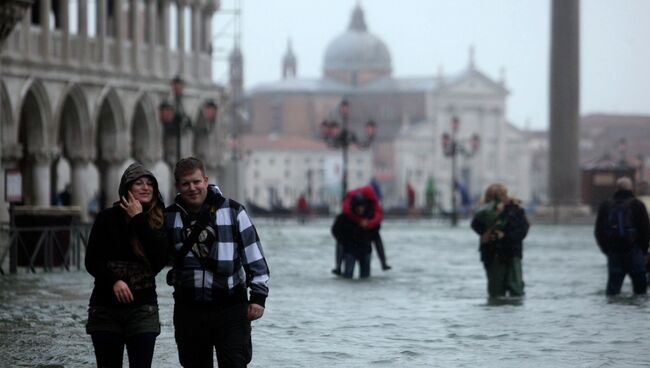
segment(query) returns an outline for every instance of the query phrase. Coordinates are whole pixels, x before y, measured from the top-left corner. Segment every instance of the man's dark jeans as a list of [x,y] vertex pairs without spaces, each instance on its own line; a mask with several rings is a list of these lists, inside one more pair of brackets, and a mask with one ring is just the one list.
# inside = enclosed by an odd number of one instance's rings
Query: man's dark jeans
[[229,306],[219,307],[212,305],[198,305],[176,304],[174,308],[174,317],[175,337],[178,349],[180,362],[183,367],[213,367],[213,352],[216,351],[217,359],[219,368],[244,368],[252,359],[251,327],[250,322],[247,317],[248,304],[238,304]]
[[629,251],[623,252],[610,251],[607,256],[608,260],[608,268],[607,295],[616,295],[620,293],[625,276],[629,275],[632,282],[633,288],[635,294],[645,294],[647,289],[646,271],[645,260],[645,255],[643,251],[640,247],[634,246]]

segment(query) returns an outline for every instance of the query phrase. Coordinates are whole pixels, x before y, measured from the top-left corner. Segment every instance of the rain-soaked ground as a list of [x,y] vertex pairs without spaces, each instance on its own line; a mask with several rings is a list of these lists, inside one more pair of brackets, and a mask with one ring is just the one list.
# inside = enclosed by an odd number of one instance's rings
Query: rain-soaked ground
[[[640,367],[650,365],[650,303],[646,297],[632,297],[627,279],[622,297],[607,299],[604,295],[606,264],[594,243],[590,226],[533,226],[525,243],[524,274],[527,296],[521,301],[488,302],[485,290],[485,278],[477,253],[477,239],[465,222],[455,229],[429,221],[386,221],[382,231],[392,271],[382,272],[374,255],[370,280],[342,280],[329,273],[333,263],[333,242],[329,232],[330,220],[317,220],[301,225],[293,221],[259,221],[257,225],[271,269],[270,293],[264,318],[253,323],[254,357],[250,367]],[[83,271],[28,274],[22,268],[17,276],[0,276],[0,367],[85,367],[95,364],[92,346],[84,330],[88,298],[93,280]],[[176,347],[173,338],[171,289],[164,284],[164,270],[158,278],[162,328],[156,347],[153,367],[177,367]]]

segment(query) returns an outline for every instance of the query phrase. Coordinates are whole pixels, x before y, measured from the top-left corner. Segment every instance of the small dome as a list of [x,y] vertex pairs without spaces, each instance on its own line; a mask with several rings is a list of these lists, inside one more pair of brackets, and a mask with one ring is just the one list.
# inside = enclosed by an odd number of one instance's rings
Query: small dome
[[327,75],[330,72],[376,72],[384,74],[390,74],[391,70],[391,58],[389,50],[385,44],[381,39],[367,31],[363,10],[357,5],[353,12],[348,30],[331,41],[326,50],[324,60],[324,70]]

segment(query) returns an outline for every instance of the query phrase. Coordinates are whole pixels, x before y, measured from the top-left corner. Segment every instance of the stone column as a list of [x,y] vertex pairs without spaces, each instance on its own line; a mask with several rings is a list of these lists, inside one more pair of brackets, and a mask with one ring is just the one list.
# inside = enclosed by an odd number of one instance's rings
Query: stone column
[[69,28],[69,11],[68,0],[60,0],[61,12],[61,28],[62,36],[61,59],[62,63],[67,64],[68,62],[70,46],[69,45],[70,39]]
[[170,30],[169,25],[170,21],[169,6],[169,0],[160,0],[162,4],[162,22],[163,30],[162,28],[161,38],[164,49],[163,66],[163,76],[167,77],[171,76],[170,67]]
[[22,20],[21,28],[22,46],[22,53],[24,58],[28,60],[30,57],[30,47],[31,39],[30,35],[31,31],[31,21],[32,17],[31,6],[25,12],[25,14]]
[[87,170],[90,159],[83,157],[78,157],[76,158],[71,158],[71,202],[72,206],[79,206],[81,209],[81,215],[82,221],[88,221],[89,219],[87,211],[87,207],[88,199],[86,195],[85,188],[87,184]]
[[202,44],[201,47],[201,51],[206,52],[210,50],[211,46],[211,41],[212,35],[211,36],[212,27],[211,29],[212,13],[202,14],[202,21],[201,40]]
[[40,51],[42,60],[48,60],[50,57],[50,46],[51,38],[50,25],[50,21],[49,17],[51,6],[51,0],[41,0],[39,12],[40,12],[40,20],[41,34]]
[[[3,176],[6,169],[12,169],[19,168],[19,163],[22,158],[23,152],[23,147],[21,144],[13,143],[5,144],[1,147],[2,151],[1,167]],[[0,187],[0,221],[7,222],[9,221],[9,203],[5,202],[5,187],[4,183]]]
[[553,208],[577,206],[580,202],[580,184],[578,159],[579,97],[579,0],[552,0],[552,6],[550,92],[549,169],[549,197]]
[[157,2],[154,0],[146,0],[146,30],[148,43],[147,62],[147,69],[151,75],[155,75],[155,59],[157,43],[157,26],[156,22],[157,16]]
[[185,74],[184,55],[185,57],[185,19],[184,15],[186,3],[185,0],[177,0],[177,52],[178,68],[178,72],[181,76]]
[[96,0],[96,23],[97,31],[96,29],[97,47],[98,53],[97,57],[97,61],[100,65],[104,65],[106,60],[106,23],[107,19],[106,8],[106,0]]
[[133,73],[138,73],[140,68],[139,67],[140,35],[138,21],[138,6],[139,0],[130,0],[129,15],[129,28],[131,31],[131,62],[132,64],[131,69]]
[[115,69],[119,70],[123,68],[123,59],[124,37],[124,14],[122,10],[122,0],[113,0],[114,8],[113,10],[115,26],[114,32],[115,40],[114,38],[115,58],[114,62],[115,64]]
[[33,205],[40,206],[50,206],[51,196],[51,167],[53,155],[49,152],[44,150],[33,154],[30,158],[32,161],[32,175],[31,173],[32,181],[32,186],[31,190],[33,195]]
[[203,24],[202,26],[203,17],[201,13],[201,8],[199,3],[195,2],[192,5],[192,32],[191,36],[192,44],[192,51],[193,61],[192,74],[196,80],[200,80],[200,58],[202,46],[202,34]]
[[80,65],[83,67],[87,64],[88,35],[88,0],[78,0],[78,48],[79,46],[78,56]]
[[[204,7],[202,13],[202,25],[201,48],[200,53],[212,54],[212,18],[214,13],[218,7],[215,2],[208,2]],[[200,73],[205,73],[208,75],[210,75],[212,71],[212,62],[209,58],[204,64],[201,64],[201,68]]]
[[122,173],[120,169],[124,160],[115,158],[110,161],[105,161],[100,164],[100,197],[105,200],[104,206],[109,206],[114,202],[118,200],[118,188]]

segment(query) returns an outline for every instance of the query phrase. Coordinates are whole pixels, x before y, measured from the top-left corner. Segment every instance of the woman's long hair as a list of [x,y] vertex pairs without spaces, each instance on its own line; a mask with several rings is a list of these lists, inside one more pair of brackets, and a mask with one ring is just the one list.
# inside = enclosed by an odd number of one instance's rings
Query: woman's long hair
[[[147,219],[148,224],[154,229],[157,230],[161,229],[164,223],[164,218],[163,207],[162,203],[159,203],[158,197],[155,191],[152,196],[152,200],[150,203],[143,207],[143,211]],[[135,255],[142,259],[149,267],[150,265],[149,261],[147,258],[144,251],[143,247],[138,238],[134,236],[131,241]]]
[[494,201],[495,202],[499,202],[506,198],[508,192],[507,188],[504,184],[498,183],[493,184],[489,185],[484,194],[481,200],[482,205],[483,204]]

